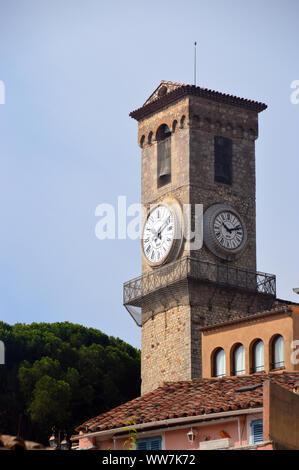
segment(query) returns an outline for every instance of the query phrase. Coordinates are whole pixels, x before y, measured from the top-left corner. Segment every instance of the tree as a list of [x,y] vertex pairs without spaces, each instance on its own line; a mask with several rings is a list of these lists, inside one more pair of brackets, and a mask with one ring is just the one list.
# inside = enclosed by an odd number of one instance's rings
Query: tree
[[16,434],[20,415],[23,415],[22,432],[24,438],[46,443],[53,424],[72,432],[73,428],[87,419],[138,396],[140,387],[140,352],[120,339],[108,336],[98,330],[67,322],[59,323],[34,323],[30,325],[18,324],[11,326],[0,321],[0,340],[4,341],[6,349],[6,364],[0,367],[0,432],[5,433]]

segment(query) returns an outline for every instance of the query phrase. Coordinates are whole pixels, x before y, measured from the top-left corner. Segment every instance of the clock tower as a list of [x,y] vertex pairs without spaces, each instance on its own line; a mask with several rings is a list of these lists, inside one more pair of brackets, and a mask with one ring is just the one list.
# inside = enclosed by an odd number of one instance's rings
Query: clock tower
[[[201,329],[206,326],[224,322],[235,317],[245,316],[270,307],[275,299],[275,276],[256,271],[255,144],[258,134],[258,113],[266,109],[265,104],[194,86],[162,81],[142,107],[132,112],[130,116],[138,121],[138,140],[142,156],[142,203],[146,209],[141,241],[142,275],[124,284],[124,304],[134,319],[142,328],[142,394],[151,391],[166,381],[186,380],[202,376]],[[190,230],[196,233],[199,216],[194,207],[200,204],[203,209],[203,244],[197,247],[184,238],[186,231],[186,220],[183,215],[185,206],[191,208]]]

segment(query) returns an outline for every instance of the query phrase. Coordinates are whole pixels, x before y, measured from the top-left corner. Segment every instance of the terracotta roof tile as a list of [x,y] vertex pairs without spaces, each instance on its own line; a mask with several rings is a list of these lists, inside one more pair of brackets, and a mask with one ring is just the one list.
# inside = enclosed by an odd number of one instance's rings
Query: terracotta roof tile
[[165,84],[172,85],[169,92],[162,96],[150,101],[151,96],[143,106],[131,112],[130,115],[133,119],[139,120],[152,113],[157,111],[165,106],[167,106],[171,103],[176,101],[181,98],[188,95],[194,95],[234,106],[242,107],[248,109],[258,112],[265,110],[268,107],[263,103],[248,99],[242,98],[229,94],[223,93],[193,85],[189,85],[166,81],[162,81],[160,85]]
[[263,391],[262,386],[251,390],[242,392],[236,390],[246,386],[255,385],[262,385],[265,380],[269,379],[287,389],[291,390],[299,378],[299,373],[286,372],[282,373],[261,374],[245,376],[204,379],[194,379],[189,381],[175,382],[168,382],[151,392],[119,406],[87,421],[77,427],[76,431],[88,432],[98,430],[105,430],[127,426],[126,420],[134,418],[136,423],[146,423],[179,417],[185,417],[242,409],[260,407],[263,402]]

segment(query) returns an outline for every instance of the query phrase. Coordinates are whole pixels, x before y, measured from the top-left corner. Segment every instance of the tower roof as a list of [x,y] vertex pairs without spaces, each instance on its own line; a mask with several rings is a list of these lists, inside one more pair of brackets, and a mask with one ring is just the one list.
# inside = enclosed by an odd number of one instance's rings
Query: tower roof
[[266,109],[267,105],[263,103],[235,96],[196,86],[162,80],[160,84],[150,96],[144,104],[143,106],[131,112],[130,116],[138,121],[168,105],[182,98],[183,97],[192,95],[204,98],[218,102],[252,110],[256,112],[260,112]]

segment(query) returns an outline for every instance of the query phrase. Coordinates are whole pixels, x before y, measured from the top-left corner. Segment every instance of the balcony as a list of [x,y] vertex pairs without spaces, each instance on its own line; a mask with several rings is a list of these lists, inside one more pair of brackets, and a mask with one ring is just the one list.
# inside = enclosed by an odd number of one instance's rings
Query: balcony
[[125,283],[123,291],[123,301],[125,306],[129,306],[142,307],[144,299],[158,290],[167,288],[176,284],[181,281],[190,279],[211,283],[215,285],[231,288],[253,293],[258,293],[276,297],[276,276],[260,272],[255,272],[229,265],[216,264],[199,260],[189,257],[184,257],[174,262],[154,270]]

